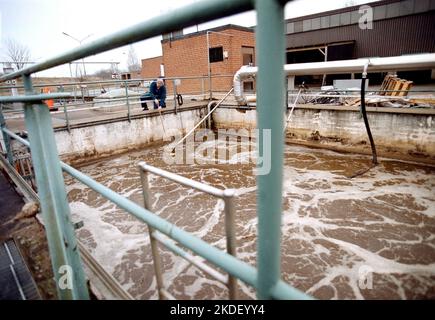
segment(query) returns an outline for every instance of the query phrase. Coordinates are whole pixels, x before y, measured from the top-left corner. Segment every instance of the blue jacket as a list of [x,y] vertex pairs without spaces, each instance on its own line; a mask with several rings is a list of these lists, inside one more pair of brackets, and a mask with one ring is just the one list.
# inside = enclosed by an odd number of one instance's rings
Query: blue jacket
[[164,85],[159,88],[157,86],[157,82],[155,81],[153,81],[150,86],[150,92],[154,99],[158,99],[159,100],[161,105],[163,106],[165,105],[166,93],[166,88]]

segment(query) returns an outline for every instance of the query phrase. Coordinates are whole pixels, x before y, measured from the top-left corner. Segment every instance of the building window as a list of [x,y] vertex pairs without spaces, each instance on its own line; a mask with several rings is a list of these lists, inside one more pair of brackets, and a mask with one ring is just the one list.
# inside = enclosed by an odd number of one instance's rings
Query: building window
[[294,27],[294,23],[288,23],[287,26],[287,34],[291,34],[295,32]]
[[311,26],[312,30],[320,29],[320,18],[315,18],[311,20]]
[[323,16],[325,17],[321,17],[321,28],[329,28],[330,26],[330,16]]
[[374,14],[373,12],[374,20],[378,20],[385,19],[386,17],[387,6],[385,5],[381,5],[383,6],[376,6],[374,9]]
[[340,14],[337,14],[330,16],[330,27],[338,27],[340,23]]
[[395,3],[392,3],[387,5],[387,11],[386,18],[392,18],[400,16],[400,9],[401,3],[399,2]]
[[[360,11],[354,11],[352,12],[351,13],[351,22],[349,23],[354,24],[359,23],[359,20],[361,16],[362,15],[358,12]],[[376,8],[375,11],[376,13]]]
[[303,32],[310,31],[311,29],[311,19],[306,19],[308,20],[303,20]]
[[302,21],[296,21],[294,24],[294,31],[295,33],[302,32],[303,30],[303,26]]
[[219,62],[224,60],[223,53],[223,48],[222,46],[220,47],[209,48],[209,53],[210,63]]
[[350,12],[346,12],[341,14],[340,15],[340,25],[342,26],[351,24],[350,23],[351,18],[351,14]]

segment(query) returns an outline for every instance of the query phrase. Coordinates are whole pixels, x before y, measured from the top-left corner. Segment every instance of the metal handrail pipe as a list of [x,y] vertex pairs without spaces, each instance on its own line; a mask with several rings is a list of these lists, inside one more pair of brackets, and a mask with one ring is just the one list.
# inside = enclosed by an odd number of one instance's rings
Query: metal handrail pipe
[[234,89],[235,88],[231,88],[225,96],[218,102],[216,104],[212,110],[210,110],[212,104],[216,103],[213,101],[210,102],[207,107],[208,111],[207,115],[203,116],[205,117],[199,121],[187,134],[174,145],[174,149],[180,144],[189,136],[206,120],[210,117],[210,116],[220,105],[230,94]]
[[13,132],[6,128],[1,129],[7,134],[14,139],[18,141],[24,145],[28,147],[30,147],[30,144],[28,140],[24,139]]
[[[138,78],[122,80],[118,79],[114,80],[103,80],[83,81],[69,82],[49,83],[35,84],[33,87],[37,88],[42,87],[53,87],[62,86],[81,85],[104,84],[128,83],[132,82],[147,81],[151,81],[157,79],[154,77],[150,78]],[[177,79],[184,80],[197,80],[206,79],[209,77],[205,76],[197,75],[199,76],[184,76],[164,77],[164,80],[173,80]],[[25,87],[22,85],[0,85],[0,89],[11,89],[13,88],[20,89]],[[213,78],[230,77],[234,76],[231,74],[216,74],[211,76]]]
[[227,277],[198,259],[198,257],[191,254],[180,248],[165,236],[155,230],[152,234],[153,238],[169,249],[173,252],[192,264],[205,273],[209,275],[221,283],[227,285],[228,281]]
[[44,100],[57,99],[62,99],[69,98],[73,97],[73,95],[69,93],[52,93],[48,94],[41,94],[29,95],[7,96],[0,96],[0,103],[11,103],[20,102],[24,103],[29,102],[40,102]]
[[223,199],[225,196],[225,190],[218,189],[212,186],[204,184],[200,182],[193,180],[187,178],[176,174],[171,172],[166,171],[149,165],[142,161],[143,162],[139,162],[138,166],[143,170],[165,178],[181,184],[185,186],[190,187],[203,192],[208,193],[212,195]]

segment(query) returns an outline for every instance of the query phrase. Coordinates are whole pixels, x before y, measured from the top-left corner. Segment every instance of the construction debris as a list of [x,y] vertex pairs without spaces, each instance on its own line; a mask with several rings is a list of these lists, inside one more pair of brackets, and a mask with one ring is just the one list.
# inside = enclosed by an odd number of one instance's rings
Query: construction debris
[[[395,75],[388,74],[384,79],[378,91],[369,93],[366,96],[366,107],[411,108],[435,108],[435,99],[433,95],[408,96],[409,92],[413,86],[413,82],[404,79],[400,79]],[[361,103],[361,99],[355,95],[359,88],[346,88],[344,91],[334,86],[328,86],[326,87],[322,87],[320,92],[312,94],[309,99],[305,99],[306,103],[313,104],[329,104],[342,105],[349,107],[359,106]],[[349,92],[353,92],[353,95],[349,96]]]
[[384,79],[382,84],[381,85],[380,90],[378,94],[380,95],[391,96],[407,96],[409,92],[413,85],[413,81],[408,81],[404,79],[397,78],[397,76],[396,75],[392,75],[388,74]]

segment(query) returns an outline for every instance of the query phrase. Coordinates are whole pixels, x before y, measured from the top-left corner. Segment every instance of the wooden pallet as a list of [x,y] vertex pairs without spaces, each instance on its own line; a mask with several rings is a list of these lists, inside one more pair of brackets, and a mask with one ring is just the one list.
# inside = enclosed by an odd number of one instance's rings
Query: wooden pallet
[[409,91],[412,87],[413,86],[413,82],[398,78],[394,75],[387,75],[384,79],[382,84],[381,85],[380,90],[378,93],[379,95],[392,96],[407,96]]

